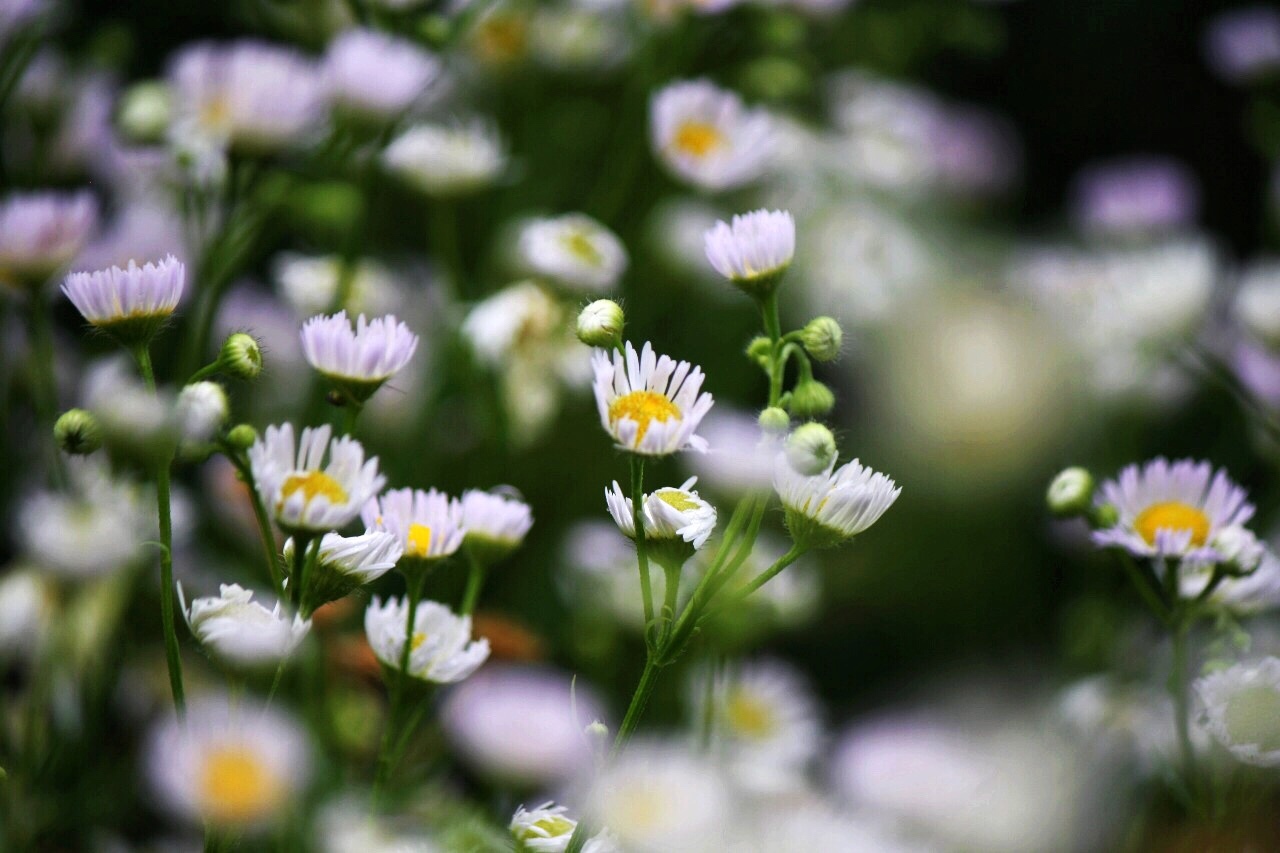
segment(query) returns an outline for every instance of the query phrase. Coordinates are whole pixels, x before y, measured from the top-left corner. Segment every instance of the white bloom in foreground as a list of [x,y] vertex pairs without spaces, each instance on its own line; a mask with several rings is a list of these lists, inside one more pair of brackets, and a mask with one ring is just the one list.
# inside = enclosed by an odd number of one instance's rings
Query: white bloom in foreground
[[530,507],[517,497],[473,489],[464,492],[461,499],[462,521],[467,545],[493,555],[505,554],[519,546],[532,526],[533,519]]
[[729,794],[715,766],[684,748],[676,745],[635,743],[617,761],[602,772],[590,796],[587,812],[594,825],[607,826],[624,850],[640,853],[680,851],[684,853],[712,850],[724,835],[733,816]]
[[184,616],[192,633],[213,656],[232,666],[255,667],[278,663],[292,654],[310,630],[311,622],[296,615],[290,620],[279,602],[270,610],[260,603],[252,600],[254,593],[235,584],[221,584],[219,596],[194,598],[188,606],[179,583],[178,590]]
[[295,449],[293,425],[288,423],[278,426],[269,426],[263,436],[249,450],[249,459],[260,496],[281,527],[287,531],[308,534],[324,533],[344,527],[360,513],[362,507],[381,490],[386,480],[378,471],[377,457],[365,461],[363,446],[349,437],[330,439],[331,427],[305,428]]
[[451,125],[424,124],[411,127],[391,142],[382,154],[385,169],[428,196],[449,197],[471,193],[491,185],[500,178],[507,165],[507,154],[501,138],[490,124],[478,120]]
[[131,260],[126,268],[114,267],[93,272],[75,272],[68,275],[62,287],[63,292],[90,324],[126,341],[146,341],[175,310],[182,295],[185,281],[185,266],[171,254],[157,263],[149,262],[140,267]]
[[[336,533],[328,533],[322,538],[317,559],[320,565],[349,578],[358,586],[372,582],[393,568],[403,554],[403,546],[394,534],[381,531],[368,531],[362,535],[346,537]],[[286,552],[290,547],[290,543],[286,543]]]
[[439,847],[422,832],[393,818],[372,813],[368,803],[358,796],[345,796],[324,806],[316,821],[314,836],[315,849],[328,853],[429,853],[444,853]]
[[1269,657],[1259,661],[1241,663],[1196,680],[1194,687],[1204,705],[1204,723],[1209,732],[1241,762],[1266,767],[1280,766],[1280,658]]
[[651,142],[655,154],[675,176],[708,190],[725,190],[743,185],[760,176],[772,152],[772,121],[764,111],[747,109],[737,94],[719,88],[704,79],[670,84],[654,95],[650,107]]
[[[409,653],[408,676],[436,683],[453,683],[467,678],[488,658],[490,650],[488,639],[472,640],[472,625],[470,616],[457,616],[445,605],[432,601],[421,601],[416,609]],[[368,641],[378,659],[391,670],[399,670],[401,657],[404,647],[408,617],[408,599],[388,599],[384,604],[376,595],[365,612],[365,628]]]
[[700,429],[709,446],[706,453],[688,455],[682,459],[706,486],[737,496],[755,490],[771,489],[778,444],[776,439],[763,433],[756,416],[745,411],[727,408],[722,405],[706,417]]
[[12,194],[0,204],[0,284],[21,287],[38,286],[72,261],[88,241],[97,223],[97,204],[87,191],[71,194],[47,192]]
[[243,699],[233,705],[225,698],[206,698],[191,703],[183,720],[168,718],[152,731],[144,760],[153,790],[167,809],[192,823],[206,822],[222,827],[251,830],[281,819],[290,802],[301,792],[309,776],[310,751],[304,730],[296,721],[275,708],[258,706]]
[[1280,262],[1272,261],[1251,265],[1241,277],[1240,286],[1236,294],[1233,306],[1235,316],[1248,333],[1270,349],[1280,349]]
[[790,212],[759,210],[750,213],[734,216],[729,224],[719,220],[704,236],[707,260],[719,274],[750,293],[765,295],[774,287],[779,276],[791,263],[795,249],[795,222]]
[[55,590],[51,581],[33,568],[7,572],[0,580],[0,663],[16,658],[26,660],[34,656],[41,647],[48,628],[55,613]]
[[810,542],[817,547],[837,544],[862,532],[874,524],[896,500],[901,492],[892,479],[865,466],[854,460],[836,469],[833,462],[822,472],[811,477],[795,471],[784,455],[780,455],[775,464],[774,486],[786,511],[787,526],[796,542]]
[[[718,512],[692,489],[698,479],[694,477],[687,480],[678,488],[664,487],[644,496],[643,507],[646,539],[681,539],[698,549],[703,547],[716,526]],[[605,493],[608,510],[621,532],[629,538],[635,538],[633,503],[624,493],[618,482],[614,481]]]
[[701,368],[684,361],[677,362],[665,355],[657,356],[647,341],[640,353],[628,342],[623,353],[598,350],[593,354],[594,391],[602,425],[621,448],[644,455],[661,456],[687,449],[703,452],[708,448],[705,440],[695,434],[700,422],[713,405],[713,397],[707,393],[700,393],[704,377]]
[[444,734],[462,761],[473,771],[486,778],[520,787],[541,787],[561,783],[590,766],[592,755],[590,746],[583,734],[583,725],[604,716],[605,707],[593,689],[567,673],[546,667],[495,662],[446,694],[441,706],[440,719]]
[[[517,850],[532,853],[564,853],[579,822],[567,816],[565,807],[546,802],[532,810],[527,810],[523,805],[518,808],[509,825],[509,830],[517,844]],[[606,831],[586,841],[582,849],[584,853],[620,853],[620,849]]]
[[387,492],[380,497],[369,500],[362,510],[362,520],[368,529],[386,531],[394,535],[403,548],[403,558],[422,561],[442,559],[455,553],[462,544],[465,533],[463,526],[463,509],[459,501],[435,489],[427,491],[406,488]]
[[173,87],[178,126],[188,128],[186,132],[254,152],[270,152],[297,142],[317,125],[323,109],[321,80],[314,63],[292,48],[251,40],[223,44],[199,43],[183,47],[170,67],[168,77]]
[[208,381],[201,381],[186,385],[177,397],[176,412],[180,434],[184,442],[197,445],[212,441],[226,422],[229,412],[229,402],[225,391],[219,383]]
[[583,214],[573,213],[556,217],[537,219],[524,225],[519,235],[517,248],[522,264],[533,274],[546,277],[572,288],[589,292],[604,292],[614,288],[627,268],[629,260],[625,247],[615,234],[596,220]]
[[441,62],[412,42],[367,29],[351,29],[337,36],[329,45],[324,58],[322,73],[329,100],[337,107],[382,120],[394,118],[414,104],[442,72]]
[[409,330],[408,326],[391,315],[368,321],[362,313],[355,321],[354,329],[344,309],[333,316],[315,316],[304,324],[300,333],[303,352],[309,364],[328,379],[363,402],[410,361],[417,347],[419,338]]
[[762,807],[742,816],[743,820],[727,847],[727,853],[815,853],[819,851],[849,851],[859,853],[937,853],[937,848],[928,844],[900,838],[889,822],[875,822],[867,817],[844,813],[817,798],[807,797],[796,801],[784,800],[763,803]]
[[1231,529],[1243,526],[1253,517],[1255,507],[1247,501],[1247,493],[1231,481],[1224,470],[1214,471],[1210,464],[1187,459],[1171,463],[1161,457],[1141,465],[1131,465],[1125,468],[1117,479],[1105,482],[1099,492],[1099,503],[1112,505],[1119,515],[1115,526],[1093,532],[1093,541],[1101,547],[1121,547],[1138,557],[1178,557],[1194,563],[1215,563],[1224,560],[1223,550],[1218,547],[1219,536],[1233,536]]

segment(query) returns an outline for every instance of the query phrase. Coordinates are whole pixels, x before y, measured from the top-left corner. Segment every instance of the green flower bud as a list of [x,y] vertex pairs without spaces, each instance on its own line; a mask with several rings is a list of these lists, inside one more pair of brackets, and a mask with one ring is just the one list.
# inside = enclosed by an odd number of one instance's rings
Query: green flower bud
[[102,434],[98,419],[91,413],[82,409],[71,409],[61,415],[54,424],[54,435],[57,445],[66,453],[74,455],[87,455],[99,449],[102,444]]
[[757,336],[750,343],[746,349],[747,356],[754,361],[761,364],[766,364],[772,351],[772,342],[768,337],[762,336]]
[[1051,512],[1060,517],[1073,517],[1087,513],[1091,506],[1096,483],[1090,472],[1081,467],[1070,467],[1057,474],[1049,486],[1046,495],[1046,501]]
[[132,86],[121,95],[116,118],[117,124],[124,136],[133,142],[151,144],[163,142],[172,114],[172,94],[167,84],[159,81],[143,81]]
[[823,416],[831,411],[834,406],[835,400],[834,393],[824,384],[814,379],[808,379],[800,382],[791,392],[790,405],[790,411],[798,417],[807,418]]
[[1107,528],[1115,526],[1119,520],[1119,512],[1117,508],[1110,504],[1104,504],[1094,509],[1092,513],[1092,520],[1095,526],[1102,528]]
[[822,316],[810,320],[801,333],[801,339],[806,352],[816,360],[823,362],[831,361],[838,357],[842,346],[843,332],[837,321],[830,317]]
[[613,300],[601,299],[593,302],[582,309],[577,319],[577,336],[585,345],[608,349],[617,345],[620,341],[625,323],[625,315],[622,308]]
[[252,446],[258,439],[258,435],[255,429],[251,425],[242,423],[234,427],[227,433],[226,440],[229,445],[238,450],[245,450]]
[[790,417],[786,411],[779,407],[774,406],[765,408],[759,415],[758,422],[761,428],[767,433],[777,435],[785,434],[790,427]]
[[834,436],[829,428],[818,422],[809,422],[796,428],[786,440],[785,451],[788,461],[797,472],[810,477],[823,472],[835,461],[838,452]]
[[251,335],[244,333],[234,333],[226,339],[220,353],[219,360],[220,369],[229,376],[249,380],[258,376],[261,372],[263,365],[262,353],[259,344]]

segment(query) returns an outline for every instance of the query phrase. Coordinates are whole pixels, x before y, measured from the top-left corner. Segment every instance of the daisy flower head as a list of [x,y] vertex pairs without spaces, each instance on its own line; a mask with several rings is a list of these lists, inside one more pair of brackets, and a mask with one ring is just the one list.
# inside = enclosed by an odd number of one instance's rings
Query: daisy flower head
[[382,489],[386,479],[379,473],[377,457],[366,459],[363,447],[351,437],[331,438],[331,427],[304,428],[296,445],[292,423],[268,427],[248,451],[249,459],[260,496],[280,527],[291,534],[308,537],[344,527],[359,515],[362,507]]
[[302,349],[307,361],[343,393],[358,403],[363,404],[389,379],[406,366],[416,351],[419,339],[406,325],[390,315],[369,321],[362,313],[352,326],[344,309],[331,316],[320,315],[312,318],[303,325],[301,332]]
[[36,192],[15,194],[0,202],[0,284],[23,290],[38,287],[73,260],[87,243],[98,222],[98,208],[93,196],[86,192],[69,193]]
[[519,497],[497,491],[489,492],[473,489],[465,492],[461,497],[462,523],[465,531],[464,543],[484,564],[491,564],[503,558],[520,546],[533,523],[531,508]]
[[338,109],[360,117],[378,121],[389,121],[411,107],[441,75],[442,65],[438,59],[412,42],[367,29],[346,30],[331,42],[325,55],[321,72],[329,100]]
[[1247,501],[1247,493],[1230,479],[1224,470],[1214,471],[1209,463],[1186,459],[1174,462],[1158,458],[1141,465],[1130,465],[1123,470],[1117,479],[1103,483],[1099,492],[1099,504],[1113,507],[1116,514],[1115,524],[1093,532],[1093,540],[1099,547],[1120,547],[1141,558],[1177,558],[1196,564],[1224,562],[1225,557],[1219,542],[1227,546],[1236,529],[1244,526],[1253,516],[1255,507]]
[[747,108],[737,94],[720,88],[705,80],[673,82],[653,96],[650,107],[651,144],[656,155],[673,175],[703,189],[717,191],[739,187],[760,176],[772,152],[772,122],[765,112]]
[[797,545],[803,547],[830,547],[843,543],[873,525],[896,500],[902,491],[892,479],[863,465],[856,459],[836,469],[834,459],[823,471],[810,475],[796,471],[785,454],[780,454],[775,464],[774,486],[784,507],[787,527]]
[[205,698],[191,703],[183,720],[172,716],[156,726],[150,735],[145,762],[152,788],[168,811],[197,825],[202,822],[239,831],[262,829],[281,818],[291,801],[302,791],[310,773],[310,750],[303,727],[275,707],[254,707],[242,700],[233,704],[227,698]]
[[171,254],[158,262],[149,262],[140,267],[132,259],[124,269],[117,266],[92,272],[74,272],[68,275],[62,287],[63,292],[87,321],[127,346],[147,342],[171,316],[181,298],[185,282],[185,266]]
[[310,630],[311,622],[296,615],[290,620],[279,602],[270,610],[261,603],[253,601],[253,592],[234,584],[221,584],[219,596],[194,598],[188,606],[179,583],[178,591],[184,617],[192,633],[206,650],[222,663],[236,668],[253,669],[278,664],[291,655]]
[[647,456],[665,456],[688,448],[700,452],[706,452],[707,442],[695,433],[702,419],[713,406],[713,397],[701,391],[704,375],[701,368],[684,361],[677,362],[665,355],[657,356],[647,341],[639,354],[628,341],[623,352],[598,350],[593,354],[594,391],[602,425],[621,449]]
[[467,122],[451,124],[422,124],[411,127],[391,142],[382,154],[383,164],[387,171],[429,197],[457,197],[473,193],[492,185],[500,179],[508,163],[507,151],[500,136],[492,126],[480,119]]
[[[302,612],[310,613],[320,606],[343,597],[355,589],[375,580],[395,567],[403,553],[403,547],[397,537],[384,531],[367,531],[361,535],[348,537],[335,533],[326,533],[320,541],[316,562],[317,570],[307,581],[307,588],[302,591]],[[294,543],[290,538],[285,543],[283,550],[286,564],[292,564]]]
[[763,298],[773,293],[792,260],[795,249],[795,222],[790,212],[761,210],[732,217],[730,224],[720,220],[704,234],[706,257],[716,271],[746,293],[757,298]]
[[[717,523],[717,510],[693,490],[697,477],[686,480],[679,488],[665,487],[645,496],[642,504],[646,541],[651,548],[654,559],[664,566],[671,564],[679,567],[707,542]],[[621,532],[629,538],[635,538],[633,501],[625,496],[619,483],[615,480],[605,494],[608,511]]]
[[[509,830],[517,845],[517,850],[529,853],[565,853],[579,821],[568,817],[566,808],[549,801],[531,810],[520,805],[509,824]],[[621,849],[606,829],[586,841],[582,848],[583,853],[620,853]]]
[[[408,662],[408,675],[416,679],[437,683],[455,683],[468,677],[487,660],[490,650],[488,639],[472,640],[472,624],[470,616],[454,614],[446,605],[433,601],[418,602],[414,615]],[[406,627],[409,615],[407,599],[389,599],[384,602],[375,596],[365,613],[366,637],[378,660],[390,670],[399,670],[406,637]]]
[[1193,685],[1204,706],[1204,721],[1207,729],[1233,756],[1244,763],[1266,767],[1280,767],[1280,658],[1269,657],[1259,661],[1240,663],[1198,679]]
[[390,491],[377,498],[369,499],[361,513],[363,522],[368,529],[388,532],[394,535],[403,549],[401,564],[426,565],[453,555],[463,543],[465,532],[463,525],[463,507],[461,502],[434,488],[428,491],[404,488]]
[[598,293],[613,290],[630,263],[625,247],[615,234],[593,218],[579,212],[560,216],[536,219],[524,224],[518,238],[517,251],[522,264],[532,274],[550,279],[576,291]]

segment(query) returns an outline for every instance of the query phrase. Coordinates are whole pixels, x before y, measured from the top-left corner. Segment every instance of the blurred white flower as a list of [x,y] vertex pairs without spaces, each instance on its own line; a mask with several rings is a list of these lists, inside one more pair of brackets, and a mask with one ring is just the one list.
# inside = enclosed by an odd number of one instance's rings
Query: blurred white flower
[[0,284],[23,289],[38,287],[73,260],[89,240],[97,224],[98,216],[97,203],[88,192],[65,193],[49,192],[12,194],[0,204]]
[[344,270],[343,260],[336,255],[316,256],[282,253],[273,264],[274,277],[281,294],[300,318],[329,312],[336,304],[343,289],[343,272],[349,275],[343,303],[335,307],[352,315],[365,314],[376,316],[396,313],[406,307],[406,294],[400,281],[381,263],[367,258],[356,260],[350,270]]
[[1234,316],[1252,338],[1269,349],[1280,350],[1280,261],[1266,260],[1250,264],[1240,275],[1238,288],[1232,305]]
[[16,659],[30,660],[40,649],[55,612],[54,590],[49,580],[36,569],[21,568],[7,571],[0,579],[0,662]]
[[1214,738],[1242,762],[1263,767],[1280,767],[1280,658],[1269,657],[1258,661],[1240,663],[1200,678],[1193,685],[1203,704],[1205,725]]
[[[325,805],[316,821],[314,842],[317,849],[329,853],[351,853],[356,850],[365,853],[442,853],[442,849],[420,833],[410,820],[397,821],[371,813],[369,806],[354,798],[344,798]],[[402,832],[399,827],[400,822],[406,825]]]
[[386,492],[380,497],[371,498],[362,509],[361,516],[366,528],[392,533],[402,547],[404,559],[421,562],[439,560],[453,555],[462,544],[465,534],[462,503],[433,488],[428,491],[405,488]]
[[225,391],[220,384],[210,381],[200,381],[185,386],[179,394],[176,403],[176,415],[181,438],[185,444],[202,445],[213,440],[226,422],[229,414],[229,402]]
[[351,29],[340,34],[328,45],[321,71],[328,97],[337,108],[377,120],[388,121],[403,113],[421,99],[428,88],[442,74],[442,64],[438,59],[412,42],[369,29]]
[[1194,223],[1198,205],[1198,191],[1191,173],[1177,161],[1161,158],[1148,157],[1121,160],[1093,165],[1082,170],[1075,178],[1073,189],[1073,214],[1077,227],[1090,236],[1152,236],[1176,232]]
[[767,490],[772,487],[773,467],[778,447],[776,441],[761,430],[756,416],[744,411],[720,405],[704,419],[699,431],[708,442],[707,452],[700,454],[687,454],[681,459],[702,481],[713,489],[733,495],[740,495],[756,490]]
[[292,654],[310,630],[311,621],[296,615],[290,620],[279,601],[271,611],[261,603],[252,601],[253,592],[234,584],[221,584],[219,596],[194,598],[188,606],[179,583],[178,591],[184,616],[192,633],[211,655],[223,662],[234,667],[256,668],[278,663]]
[[628,255],[621,241],[606,226],[583,214],[573,213],[555,217],[536,219],[524,224],[520,231],[517,248],[521,263],[529,273],[550,279],[571,289],[591,293],[609,292],[615,288],[628,267]]
[[[470,616],[454,614],[446,605],[432,601],[420,601],[415,611],[409,653],[407,674],[413,678],[436,683],[453,683],[467,678],[488,659],[490,649],[488,639],[472,640],[472,622]],[[388,598],[385,603],[375,596],[365,612],[365,630],[368,641],[379,661],[391,670],[398,671],[405,642],[409,616],[407,599]]]
[[508,158],[504,144],[494,128],[481,119],[451,124],[421,124],[413,126],[394,139],[383,152],[382,159],[387,170],[421,192],[434,197],[456,197],[477,191],[498,182],[507,166]]
[[654,154],[675,176],[706,190],[717,191],[730,189],[749,183],[761,175],[771,154],[772,121],[764,111],[747,108],[736,93],[721,89],[705,79],[671,83],[653,95],[650,106],[650,136]]

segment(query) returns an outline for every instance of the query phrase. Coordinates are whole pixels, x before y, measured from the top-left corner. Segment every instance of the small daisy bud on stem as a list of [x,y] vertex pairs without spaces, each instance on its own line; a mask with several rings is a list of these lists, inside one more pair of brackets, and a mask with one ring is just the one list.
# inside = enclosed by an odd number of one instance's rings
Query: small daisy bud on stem
[[242,423],[232,428],[228,433],[226,439],[228,445],[238,450],[246,450],[254,444],[258,440],[258,435],[255,429],[251,425]]
[[762,365],[767,365],[772,353],[772,342],[767,336],[758,336],[750,342],[745,351],[748,357],[754,361]]
[[841,350],[843,338],[842,330],[837,321],[830,317],[821,316],[810,320],[801,333],[801,341],[807,353],[816,360],[822,362],[832,361],[837,358]]
[[251,335],[244,333],[234,333],[226,339],[221,350],[218,362],[221,371],[232,377],[248,380],[254,379],[261,373],[263,365],[262,353],[259,344]]
[[790,404],[790,410],[797,416],[803,418],[820,417],[830,412],[834,406],[835,400],[834,393],[824,384],[811,378],[802,381],[791,391]]
[[821,423],[811,422],[797,427],[786,440],[785,449],[787,460],[795,471],[806,476],[813,476],[827,469],[835,460],[837,453],[836,441],[830,429]]
[[122,94],[116,118],[117,124],[125,137],[134,143],[152,144],[162,142],[169,127],[172,111],[172,93],[165,83],[157,81],[143,81],[132,86]]
[[779,407],[774,406],[763,409],[758,418],[758,423],[765,432],[774,435],[786,434],[790,427],[790,417],[786,411]]
[[182,441],[192,444],[203,444],[212,440],[225,423],[229,415],[229,404],[225,390],[217,382],[201,381],[186,385],[177,398],[177,414]]
[[54,428],[54,437],[59,448],[70,455],[88,455],[99,449],[103,443],[100,425],[94,415],[84,409],[71,409],[61,415],[56,422]]
[[1051,512],[1060,517],[1074,517],[1087,513],[1091,506],[1095,485],[1094,477],[1083,467],[1071,467],[1060,472],[1051,482],[1046,495],[1046,501]]
[[620,343],[625,323],[625,316],[622,308],[614,300],[602,299],[593,302],[583,308],[577,319],[577,336],[585,345],[607,349],[616,348]]

